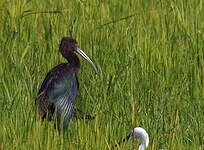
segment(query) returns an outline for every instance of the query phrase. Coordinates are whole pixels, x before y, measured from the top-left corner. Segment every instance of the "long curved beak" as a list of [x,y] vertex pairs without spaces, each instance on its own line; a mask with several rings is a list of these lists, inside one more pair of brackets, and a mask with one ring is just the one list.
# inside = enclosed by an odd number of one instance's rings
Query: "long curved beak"
[[96,73],[98,73],[97,69],[93,62],[91,60],[85,53],[86,52],[84,52],[79,48],[77,46],[76,52],[79,54],[91,64],[94,69]]

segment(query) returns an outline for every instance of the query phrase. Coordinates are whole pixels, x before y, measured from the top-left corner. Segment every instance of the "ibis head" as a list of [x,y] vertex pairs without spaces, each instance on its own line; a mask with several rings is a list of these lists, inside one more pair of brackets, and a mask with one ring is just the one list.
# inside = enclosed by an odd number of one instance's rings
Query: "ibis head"
[[64,57],[68,60],[70,64],[74,64],[76,67],[80,67],[80,63],[76,55],[72,54],[74,53],[78,53],[80,55],[91,64],[95,71],[97,72],[97,71],[96,67],[92,61],[86,54],[84,51],[77,47],[77,43],[76,40],[70,37],[66,37],[62,38],[59,49],[63,57]]

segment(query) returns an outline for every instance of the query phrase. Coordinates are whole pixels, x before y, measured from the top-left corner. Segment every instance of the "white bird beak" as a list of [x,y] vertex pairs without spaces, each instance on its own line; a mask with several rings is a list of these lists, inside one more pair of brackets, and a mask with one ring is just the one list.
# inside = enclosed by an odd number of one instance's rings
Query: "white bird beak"
[[86,53],[81,50],[81,49],[77,47],[76,52],[79,54],[91,64],[94,69],[96,73],[98,72],[96,67],[89,57],[85,54]]

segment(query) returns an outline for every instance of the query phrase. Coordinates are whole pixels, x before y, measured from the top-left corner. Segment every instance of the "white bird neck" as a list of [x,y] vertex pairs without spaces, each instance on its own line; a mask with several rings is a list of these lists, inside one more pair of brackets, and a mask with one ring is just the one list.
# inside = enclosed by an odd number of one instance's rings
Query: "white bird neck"
[[138,149],[139,150],[145,150],[145,146],[144,143],[140,143]]

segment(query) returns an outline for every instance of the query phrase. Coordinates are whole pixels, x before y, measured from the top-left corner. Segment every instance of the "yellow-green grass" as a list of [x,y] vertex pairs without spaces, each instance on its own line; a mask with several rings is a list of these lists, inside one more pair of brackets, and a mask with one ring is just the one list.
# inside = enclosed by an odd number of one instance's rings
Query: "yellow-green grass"
[[[20,150],[37,149],[62,150],[66,149],[97,150],[114,149],[114,145],[129,133],[134,126],[143,126],[150,135],[150,145],[148,149],[154,150],[160,148],[172,150],[191,149],[200,150],[204,149],[204,0],[198,0],[107,0],[63,0],[59,1],[45,0],[0,0],[0,149],[16,149]],[[54,122],[41,122],[35,114],[34,101],[39,87],[49,69],[66,60],[62,58],[57,49],[62,36],[71,36],[77,39],[79,47],[85,51],[94,61],[101,71],[97,76],[87,62],[81,59],[82,66],[79,74],[80,88],[77,98],[76,106],[87,113],[94,114],[96,118],[92,121],[78,120],[72,120],[68,130],[64,134],[59,135],[54,128]],[[125,150],[137,147],[138,141],[123,143],[118,149]]]

